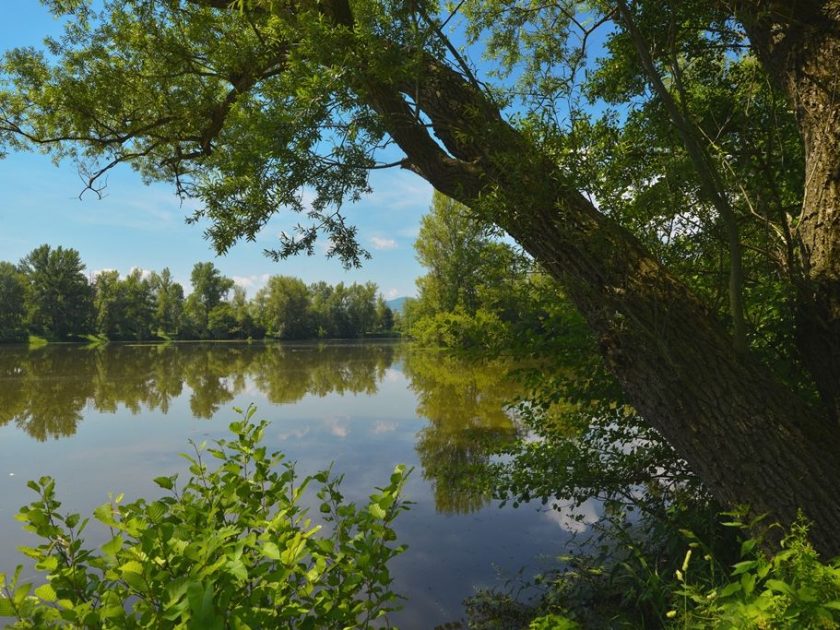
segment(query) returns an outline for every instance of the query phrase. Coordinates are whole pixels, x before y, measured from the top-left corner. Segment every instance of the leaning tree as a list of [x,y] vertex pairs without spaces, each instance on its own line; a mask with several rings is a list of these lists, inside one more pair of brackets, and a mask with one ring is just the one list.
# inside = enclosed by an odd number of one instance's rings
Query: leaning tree
[[[367,190],[370,170],[388,166],[408,169],[504,229],[557,280],[589,323],[608,365],[635,406],[690,465],[720,501],[747,505],[789,524],[801,508],[813,522],[812,539],[823,553],[840,553],[840,460],[837,456],[840,410],[840,5],[837,0],[721,0],[716,3],[668,0],[465,0],[445,6],[423,0],[242,0],[42,0],[66,19],[65,35],[46,43],[46,52],[24,49],[6,52],[0,96],[0,141],[8,148],[37,147],[79,163],[93,191],[116,164],[129,162],[148,180],[172,181],[180,194],[200,199],[213,244],[222,253],[239,239],[252,239],[279,208],[308,214],[298,233],[280,242],[274,257],[312,250],[318,233],[330,235],[332,253],[352,265],[365,255],[339,208]],[[483,42],[501,72],[468,56]],[[315,202],[304,206],[302,190],[314,190]]]

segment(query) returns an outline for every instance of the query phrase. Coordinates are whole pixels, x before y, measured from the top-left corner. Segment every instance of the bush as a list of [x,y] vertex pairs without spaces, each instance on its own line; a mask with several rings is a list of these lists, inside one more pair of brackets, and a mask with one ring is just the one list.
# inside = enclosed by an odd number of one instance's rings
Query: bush
[[440,312],[430,316],[423,317],[415,321],[410,331],[411,336],[421,345],[442,347],[454,349],[496,349],[506,346],[510,332],[509,327],[494,313],[481,308],[472,316],[459,308],[452,312]]
[[[253,406],[229,427],[236,439],[218,441],[215,448],[195,447],[195,455],[186,455],[191,476],[180,489],[176,475],[154,479],[169,495],[150,501],[142,499],[124,505],[120,496],[94,510],[94,519],[110,529],[110,540],[97,552],[85,548],[81,535],[89,522],[76,514],[60,515],[54,480],[48,477],[28,484],[40,497],[20,511],[18,518],[45,542],[36,547],[22,549],[46,575],[45,583],[33,589],[32,584],[20,582],[21,566],[10,579],[0,573],[0,617],[16,617],[14,628],[74,627],[93,628],[267,628],[364,627],[396,608],[387,562],[404,549],[396,545],[391,523],[407,505],[398,498],[408,472],[398,465],[387,486],[378,490],[363,508],[344,503],[339,488],[340,480],[326,471],[299,480],[293,465],[260,444],[268,422],[252,422]],[[314,525],[299,501],[310,484],[316,484],[323,526]],[[220,461],[212,472],[203,461],[207,455]]]
[[[823,564],[807,539],[807,523],[800,517],[781,542],[781,549],[769,557],[762,551],[763,541],[759,538],[747,538],[741,545],[742,560],[734,565],[727,578],[718,583],[692,579],[694,573],[704,576],[715,575],[713,557],[705,555],[700,563],[691,563],[692,549],[687,552],[681,568],[675,574],[676,582],[683,586],[676,593],[682,600],[666,616],[674,621],[674,627],[756,628],[840,628],[840,559]],[[743,527],[738,520],[729,525]],[[754,529],[754,523],[747,529]]]

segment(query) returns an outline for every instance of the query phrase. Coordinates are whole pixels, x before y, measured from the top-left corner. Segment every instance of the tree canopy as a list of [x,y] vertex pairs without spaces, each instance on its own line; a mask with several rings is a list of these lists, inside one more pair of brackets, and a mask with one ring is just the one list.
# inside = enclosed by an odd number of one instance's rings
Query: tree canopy
[[[542,6],[510,0],[466,0],[450,8],[427,2],[381,3],[370,0],[326,0],[320,3],[216,0],[109,0],[100,5],[82,0],[50,0],[49,7],[68,18],[65,36],[47,42],[47,50],[23,49],[6,52],[0,96],[0,140],[10,149],[33,145],[79,162],[92,190],[114,164],[129,161],[146,179],[172,181],[181,194],[199,198],[211,241],[221,253],[240,239],[252,239],[273,213],[284,207],[304,213],[308,219],[269,253],[276,257],[311,251],[319,230],[330,236],[330,253],[353,265],[365,257],[339,207],[368,189],[368,172],[388,162],[412,171],[508,233],[562,285],[595,334],[601,353],[633,403],[725,504],[747,503],[789,525],[801,507],[815,523],[812,534],[821,551],[840,552],[840,468],[836,456],[840,399],[840,172],[840,106],[837,101],[840,24],[835,0],[790,3],[772,0],[561,2]],[[499,63],[499,72],[486,77],[447,34],[452,24]],[[307,189],[316,194],[310,207],[302,200]]]

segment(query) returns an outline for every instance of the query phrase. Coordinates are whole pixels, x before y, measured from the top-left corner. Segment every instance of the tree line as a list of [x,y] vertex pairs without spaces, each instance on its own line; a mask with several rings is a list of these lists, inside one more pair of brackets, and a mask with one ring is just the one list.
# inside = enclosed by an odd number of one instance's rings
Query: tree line
[[35,335],[51,340],[69,340],[94,335],[113,340],[186,339],[260,339],[355,338],[371,333],[388,333],[394,329],[394,315],[373,283],[353,284],[319,282],[308,285],[299,279],[287,276],[272,276],[250,301],[244,288],[237,285],[210,262],[195,263],[190,278],[192,291],[187,295],[183,286],[174,280],[169,269],[150,273],[135,269],[124,276],[111,269],[88,277],[78,251],[72,248],[54,247],[45,244],[35,248],[16,265],[0,261],[0,342],[22,342]]

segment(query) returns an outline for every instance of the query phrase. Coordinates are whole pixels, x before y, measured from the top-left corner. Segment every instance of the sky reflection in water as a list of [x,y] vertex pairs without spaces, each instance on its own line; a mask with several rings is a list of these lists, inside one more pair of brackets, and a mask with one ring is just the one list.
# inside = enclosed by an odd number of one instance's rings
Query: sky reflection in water
[[[22,559],[14,548],[31,542],[12,516],[35,496],[24,486],[27,480],[52,474],[65,509],[86,513],[107,500],[108,492],[125,492],[127,498],[159,494],[152,478],[185,470],[178,453],[187,450],[189,438],[197,442],[224,437],[235,406],[258,405],[257,416],[273,421],[265,442],[297,462],[300,473],[312,473],[334,463],[334,470],[345,475],[343,490],[349,500],[363,501],[375,486],[383,483],[398,462],[415,467],[405,494],[415,505],[398,519],[396,530],[409,549],[391,564],[396,590],[410,598],[392,621],[404,628],[428,628],[461,617],[461,602],[477,586],[500,586],[526,564],[530,573],[550,565],[550,556],[560,553],[577,522],[529,507],[499,509],[475,485],[493,448],[515,437],[515,430],[502,405],[517,392],[514,384],[504,378],[506,365],[495,363],[478,365],[396,344],[265,345],[259,344],[180,344],[167,346],[113,345],[96,348],[57,346],[0,349],[0,553],[0,570],[8,571]],[[104,542],[89,534],[91,545]]]

